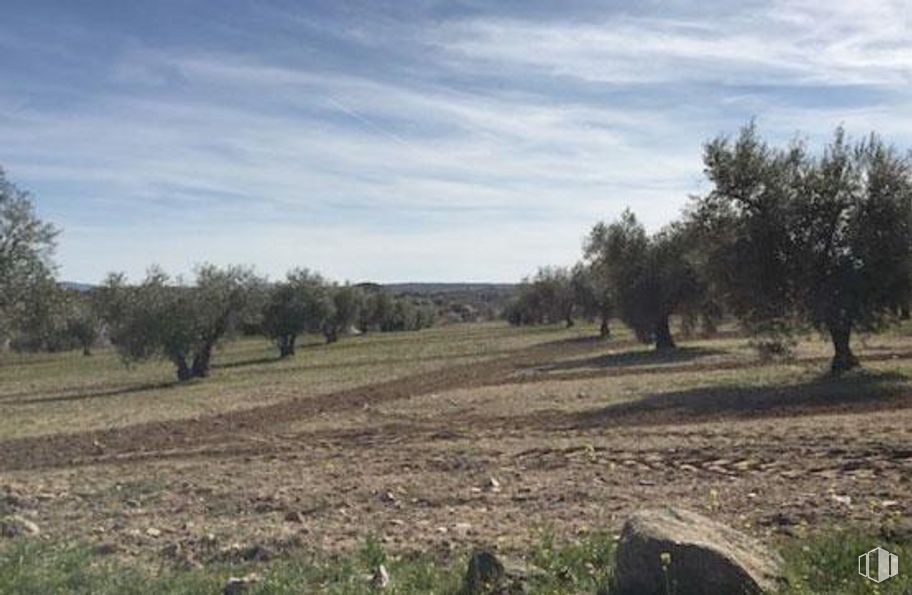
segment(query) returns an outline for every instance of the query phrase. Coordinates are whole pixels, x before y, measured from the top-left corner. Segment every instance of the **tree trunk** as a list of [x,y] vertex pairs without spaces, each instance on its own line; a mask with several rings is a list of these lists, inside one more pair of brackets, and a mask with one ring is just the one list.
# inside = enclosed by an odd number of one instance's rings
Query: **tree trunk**
[[834,348],[834,356],[831,365],[831,373],[838,374],[859,366],[859,362],[852,352],[850,346],[851,323],[834,323],[829,326],[830,333]]
[[568,315],[565,319],[565,322],[566,328],[570,328],[574,326],[574,321],[572,317],[573,316]]
[[279,345],[280,351],[280,358],[286,358],[295,355],[295,349],[296,335],[287,335],[282,337],[281,337]]
[[177,377],[178,381],[183,382],[192,379],[192,374],[191,370],[187,364],[186,359],[183,355],[179,355],[174,358],[174,362],[177,367]]
[[205,344],[196,354],[193,359],[191,372],[193,377],[202,378],[209,376],[211,353],[213,347],[212,344]]
[[327,343],[328,344],[336,342],[338,339],[338,332],[337,328],[333,325],[324,326],[323,333]]
[[672,337],[669,324],[669,318],[667,315],[662,317],[656,322],[655,335],[655,343],[657,352],[669,349],[674,349],[676,346]]
[[83,356],[91,356],[92,354],[89,344],[83,344]]
[[908,304],[907,304],[900,307],[900,319],[903,320],[909,320],[910,318],[910,308]]
[[611,333],[610,330],[609,322],[607,317],[602,317],[600,327],[600,337],[604,339],[609,338]]

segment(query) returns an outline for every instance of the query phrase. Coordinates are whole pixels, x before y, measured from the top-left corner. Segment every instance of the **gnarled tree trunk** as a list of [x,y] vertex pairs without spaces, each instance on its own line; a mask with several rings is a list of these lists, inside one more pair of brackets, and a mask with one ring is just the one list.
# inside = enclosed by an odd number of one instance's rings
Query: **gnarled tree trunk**
[[323,333],[327,343],[335,343],[338,339],[338,330],[335,325],[330,324],[323,327]]
[[655,345],[657,351],[661,351],[675,348],[676,346],[671,334],[668,315],[662,315],[656,323],[655,332]]
[[601,338],[606,339],[604,338],[609,338],[611,333],[610,330],[609,322],[607,317],[602,317],[601,320],[599,333]]
[[210,369],[211,353],[213,348],[213,344],[207,343],[196,353],[193,359],[191,371],[193,377],[199,378],[208,377]]
[[295,354],[295,349],[296,335],[284,335],[279,340],[280,359],[292,356]]
[[832,322],[828,327],[834,348],[834,354],[831,365],[831,373],[838,374],[859,366],[859,361],[856,356],[852,353],[850,345],[851,328],[852,326],[850,322]]
[[181,382],[189,380],[192,378],[192,372],[187,363],[185,356],[181,354],[174,357],[173,360],[177,368],[177,379]]

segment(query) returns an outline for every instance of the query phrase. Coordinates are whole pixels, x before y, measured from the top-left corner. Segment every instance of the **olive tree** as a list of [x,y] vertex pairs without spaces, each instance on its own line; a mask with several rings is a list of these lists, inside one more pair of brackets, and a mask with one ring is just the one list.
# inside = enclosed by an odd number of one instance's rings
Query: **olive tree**
[[598,320],[600,337],[605,338],[610,337],[610,327],[609,322],[613,312],[614,301],[608,276],[598,260],[593,258],[592,262],[585,261],[576,264],[571,271],[571,283],[575,303],[580,314],[589,320]]
[[322,327],[322,331],[328,343],[336,342],[340,334],[348,331],[358,318],[364,299],[361,291],[356,287],[346,284],[339,286],[333,286],[329,288],[330,302],[330,307]]
[[29,303],[46,292],[55,288],[52,281],[54,268],[51,260],[58,231],[54,226],[41,220],[36,214],[33,197],[7,180],[4,171],[0,167],[0,338],[8,337],[22,316]]
[[874,135],[854,144],[849,142],[840,128],[820,157],[812,157],[800,142],[785,148],[772,148],[760,138],[754,125],[748,125],[734,142],[722,136],[707,144],[704,155],[707,176],[714,185],[709,195],[698,200],[693,217],[699,226],[714,236],[710,270],[732,311],[751,329],[781,327],[790,330],[808,325],[829,334],[834,348],[831,370],[837,373],[859,365],[850,347],[851,332],[856,329],[871,331],[881,329],[909,301],[912,273],[912,162]]
[[287,274],[285,281],[278,283],[271,291],[266,300],[262,315],[262,327],[267,336],[276,342],[282,359],[294,355],[297,337],[304,333],[319,333],[325,331],[324,326],[331,312],[332,304],[325,280],[318,274],[305,269],[295,269]]
[[506,318],[514,325],[533,324],[549,324],[564,322],[567,327],[572,327],[576,295],[571,273],[566,267],[547,266],[540,267],[533,277],[524,279],[518,287],[517,295],[506,310]]
[[671,349],[675,347],[669,323],[672,314],[681,314],[699,303],[703,291],[696,271],[686,257],[683,234],[679,226],[671,226],[650,237],[631,211],[627,210],[612,224],[598,223],[591,232],[585,247],[585,255],[604,277],[604,283],[611,288],[613,303],[620,317],[635,333],[641,341],[655,344],[657,350]]
[[179,279],[174,281],[160,269],[152,268],[140,285],[129,286],[122,275],[110,275],[99,291],[99,303],[113,344],[127,363],[156,357],[164,358],[175,364],[178,381],[209,376],[212,354],[215,346],[235,329],[260,281],[250,269],[234,266],[220,268],[213,265],[203,265],[197,269],[194,285],[186,285]]

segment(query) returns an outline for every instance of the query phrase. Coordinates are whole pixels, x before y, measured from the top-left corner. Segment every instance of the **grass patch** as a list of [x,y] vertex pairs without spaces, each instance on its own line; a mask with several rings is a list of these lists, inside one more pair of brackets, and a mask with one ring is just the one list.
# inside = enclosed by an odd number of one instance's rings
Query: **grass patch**
[[[375,539],[368,539],[358,552],[346,557],[324,557],[303,553],[264,564],[212,564],[199,571],[151,570],[95,555],[89,547],[28,541],[15,542],[0,551],[0,593],[33,594],[58,593],[89,594],[198,594],[220,592],[228,578],[256,572],[261,578],[245,592],[253,594],[287,594],[307,592],[335,594],[365,594],[374,592],[369,583],[369,573],[381,563],[387,567],[392,581],[386,593],[459,594],[467,556],[456,556],[445,562],[426,555],[391,556]],[[879,545],[907,560],[912,559],[912,542],[854,533],[831,533],[819,537],[787,544],[782,549],[789,585],[784,592],[797,595],[826,594],[912,593],[912,573],[901,574],[878,585],[859,576],[856,571],[858,555]],[[615,551],[615,541],[610,535],[594,535],[578,544],[557,544],[549,533],[525,555],[525,560],[537,570],[529,580],[527,592],[545,595],[572,593],[610,593]]]
[[[824,593],[854,594],[887,593],[912,593],[912,574],[907,569],[912,556],[912,539],[891,539],[854,532],[837,532],[823,535],[804,542],[792,543],[783,548],[783,556],[786,561],[786,575],[789,581],[789,593],[800,595]],[[882,547],[899,557],[899,574],[879,584],[868,580],[858,574],[858,556],[878,546]]]

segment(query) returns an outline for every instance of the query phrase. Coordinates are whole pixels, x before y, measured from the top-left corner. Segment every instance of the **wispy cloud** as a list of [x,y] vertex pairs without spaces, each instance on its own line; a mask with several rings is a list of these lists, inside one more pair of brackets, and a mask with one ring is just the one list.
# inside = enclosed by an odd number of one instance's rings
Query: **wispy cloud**
[[[223,17],[215,30],[158,41],[118,31],[119,42],[103,54],[77,29],[77,54],[87,52],[86,85],[72,85],[70,72],[54,77],[55,58],[42,56],[36,68],[13,70],[12,85],[0,91],[0,159],[12,177],[38,192],[43,212],[65,227],[60,253],[65,276],[92,282],[113,268],[137,275],[153,260],[185,272],[198,260],[251,262],[275,276],[293,264],[323,267],[328,274],[355,279],[512,279],[538,264],[571,261],[588,226],[631,205],[654,228],[674,217],[688,194],[701,189],[700,144],[717,133],[730,132],[753,114],[775,135],[823,134],[842,121],[859,133],[876,126],[899,141],[910,140],[908,10],[898,3],[883,2],[860,14],[851,3],[820,9],[810,4],[773,4],[751,14],[721,13],[713,22],[688,14],[532,19],[522,13],[472,14],[433,19],[420,13],[402,23],[389,17],[340,23],[338,15],[289,15],[278,8],[257,14],[257,31],[247,31]],[[255,32],[261,35],[255,50],[246,45]]]

